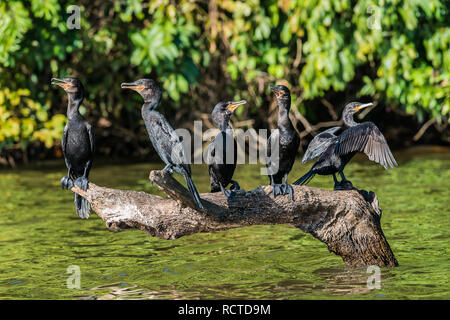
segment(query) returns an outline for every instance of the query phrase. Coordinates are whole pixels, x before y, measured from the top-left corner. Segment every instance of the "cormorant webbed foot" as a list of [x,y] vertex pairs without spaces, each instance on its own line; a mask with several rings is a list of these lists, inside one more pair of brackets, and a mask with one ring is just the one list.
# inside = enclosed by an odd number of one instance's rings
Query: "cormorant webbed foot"
[[283,185],[281,184],[272,184],[273,190],[273,195],[275,199],[278,195],[280,195],[284,194],[283,190],[281,189],[283,189]]
[[275,198],[280,195],[285,195],[289,194],[292,201],[293,199],[293,189],[291,185],[285,182],[281,184],[272,184],[273,190],[273,194],[274,198]]
[[289,194],[291,199],[292,201],[294,197],[293,196],[294,191],[293,190],[292,186],[285,181],[282,185],[282,190],[284,193],[285,194]]
[[88,184],[89,182],[87,178],[83,176],[81,176],[75,180],[75,185],[79,187],[81,189],[85,191],[88,189]]
[[72,179],[68,176],[64,176],[61,180],[61,185],[62,189],[65,189],[70,190],[72,188],[74,184]]
[[292,186],[287,183],[287,174],[285,174],[283,183],[281,184],[275,184],[273,179],[271,176],[271,184],[273,188],[273,193],[275,199],[278,195],[285,195],[289,194],[292,201],[293,199],[293,190]]
[[230,190],[226,190],[222,185],[221,183],[220,186],[222,193],[226,196],[227,200],[231,200],[235,197],[236,193],[232,190],[231,189],[232,188],[234,187],[231,187]]
[[230,190],[231,190],[235,191],[240,190],[240,186],[237,181],[231,180],[231,185]]

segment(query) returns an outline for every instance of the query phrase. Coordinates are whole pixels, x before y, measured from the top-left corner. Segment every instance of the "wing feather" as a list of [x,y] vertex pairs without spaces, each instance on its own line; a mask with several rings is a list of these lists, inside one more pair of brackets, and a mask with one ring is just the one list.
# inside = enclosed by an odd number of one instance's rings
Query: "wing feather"
[[66,124],[63,131],[62,144],[62,149],[64,156],[66,153],[67,137],[68,129],[68,125]]
[[341,128],[339,127],[333,127],[315,136],[311,142],[310,142],[302,160],[302,164],[306,162],[320,156],[328,148],[330,144],[334,142],[337,137],[333,134]]
[[95,141],[94,134],[92,126],[88,123],[86,121],[86,126],[88,133],[90,143],[90,147],[92,154],[94,153],[95,149]]
[[160,157],[167,163],[181,167],[190,175],[191,171],[185,152],[183,143],[181,138],[164,116],[156,112],[153,112],[150,119],[153,124],[146,126],[153,144]]
[[266,165],[269,169],[271,166],[271,153],[272,141],[273,139],[275,144],[276,143],[278,139],[279,142],[279,130],[277,129],[272,132],[272,133],[268,138],[266,144]]
[[334,150],[334,153],[338,155],[345,155],[355,151],[364,152],[370,160],[380,164],[386,169],[391,168],[398,165],[384,137],[378,128],[372,122],[366,122],[349,128],[338,137],[338,141]]

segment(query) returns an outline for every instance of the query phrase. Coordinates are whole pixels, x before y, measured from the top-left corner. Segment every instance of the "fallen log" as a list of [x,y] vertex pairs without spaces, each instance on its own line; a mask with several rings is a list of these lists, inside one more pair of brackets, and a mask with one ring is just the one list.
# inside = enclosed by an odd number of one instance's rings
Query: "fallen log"
[[250,191],[239,190],[232,200],[228,200],[221,192],[200,194],[205,210],[199,210],[195,205],[188,191],[167,172],[153,170],[150,174],[150,181],[157,184],[170,198],[166,198],[142,192],[112,189],[101,187],[90,182],[86,192],[75,186],[71,190],[88,199],[93,209],[106,223],[107,228],[116,231],[133,228],[147,232],[150,236],[166,239],[175,239],[183,236],[201,232],[210,232],[253,225],[289,224],[309,233],[327,245],[330,251],[340,256],[348,266],[398,266],[397,261],[384,235],[380,225],[381,213],[376,195],[372,192],[354,190],[338,191],[325,190],[304,186],[293,185],[294,199],[290,199],[289,195],[273,198],[271,186],[262,186]]

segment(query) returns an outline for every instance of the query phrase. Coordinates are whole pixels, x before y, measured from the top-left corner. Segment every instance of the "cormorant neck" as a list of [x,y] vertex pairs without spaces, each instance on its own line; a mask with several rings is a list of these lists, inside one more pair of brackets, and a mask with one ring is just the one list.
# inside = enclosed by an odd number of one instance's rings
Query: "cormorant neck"
[[229,119],[228,119],[225,117],[224,117],[221,119],[223,120],[218,123],[216,123],[216,124],[220,130],[221,131],[226,131],[227,129],[231,129],[231,127],[229,125]]
[[82,92],[77,92],[75,93],[68,93],[68,104],[67,115],[68,119],[71,119],[80,115],[79,110],[79,108],[84,98]]
[[229,125],[231,114],[227,113],[226,111],[222,111],[218,108],[217,107],[213,110],[212,115],[212,120],[215,126],[219,128],[221,132],[222,131],[225,131],[232,128]]
[[357,125],[359,124],[355,122],[353,116],[353,114],[349,113],[344,113],[342,119],[344,123],[347,127],[352,127]]
[[144,102],[144,103],[141,110],[142,117],[144,118],[144,121],[146,121],[147,115],[152,112],[155,112],[155,110],[159,104],[159,99],[149,99]]
[[291,101],[290,103],[290,96],[289,99],[282,99],[278,100],[278,117],[277,124],[279,128],[285,129],[289,128],[293,128],[293,126],[290,120],[289,115]]
[[159,104],[161,96],[159,95],[155,95],[149,97],[145,96],[144,98],[143,111],[144,109],[147,111],[151,111],[157,108]]

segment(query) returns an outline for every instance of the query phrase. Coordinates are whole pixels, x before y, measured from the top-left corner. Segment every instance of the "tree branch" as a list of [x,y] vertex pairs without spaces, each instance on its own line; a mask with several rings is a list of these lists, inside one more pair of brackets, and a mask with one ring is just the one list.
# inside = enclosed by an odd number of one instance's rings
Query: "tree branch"
[[418,141],[430,126],[436,122],[436,119],[431,119],[427,121],[414,136],[413,139],[414,142]]
[[345,263],[350,266],[366,266],[370,265],[389,266],[397,266],[398,264],[385,238],[380,225],[381,211],[378,206],[378,200],[373,192],[352,190],[346,191],[332,191],[293,185],[295,197],[292,201],[288,195],[273,198],[271,186],[263,186],[247,192],[240,190],[233,200],[229,201],[220,193],[207,193],[201,195],[205,210],[200,211],[196,208],[188,191],[167,172],[159,171],[152,171],[149,179],[168,195],[169,199],[142,192],[119,190],[106,188],[90,183],[87,192],[75,186],[71,189],[89,200],[93,209],[106,223],[107,228],[115,231],[132,228],[143,230],[152,236],[164,239],[174,239],[187,235],[202,232],[209,232],[253,225],[289,224],[309,233],[327,245],[329,250],[342,257]]

